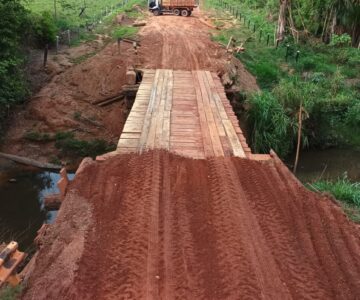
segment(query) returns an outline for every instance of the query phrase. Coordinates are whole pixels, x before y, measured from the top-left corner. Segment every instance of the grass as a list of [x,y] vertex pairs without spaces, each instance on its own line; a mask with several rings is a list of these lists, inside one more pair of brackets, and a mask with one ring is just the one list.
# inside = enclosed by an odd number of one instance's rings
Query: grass
[[338,200],[343,208],[345,212],[354,222],[360,223],[360,182],[351,182],[345,174],[343,177],[339,178],[335,181],[323,180],[319,180],[307,185],[310,190],[321,192],[328,192]]
[[47,133],[42,133],[35,131],[29,131],[24,134],[24,138],[30,141],[35,142],[48,142],[53,140],[53,136],[52,138],[51,135]]
[[72,57],[71,62],[75,64],[79,64],[96,55],[98,53],[95,51],[91,52],[90,52],[75,58],[73,58]]
[[[283,105],[285,113],[295,121],[296,120],[293,107],[288,107],[283,98],[292,91],[286,89],[293,88],[291,83],[297,80],[296,91],[308,105],[309,118],[304,121],[304,141],[308,141],[307,145],[312,148],[324,148],[348,145],[360,149],[360,131],[359,106],[355,103],[360,103],[360,84],[348,84],[352,80],[360,80],[360,50],[348,47],[336,47],[324,44],[313,38],[302,40],[297,44],[290,35],[276,48],[274,44],[274,33],[276,22],[275,18],[270,19],[267,8],[250,8],[247,4],[232,0],[227,1],[241,13],[241,22],[239,16],[236,22],[232,11],[221,6],[217,0],[208,0],[207,5],[215,19],[228,19],[232,16],[230,28],[214,31],[212,39],[226,46],[231,36],[235,39],[237,45],[244,44],[245,51],[235,55],[257,79],[257,83],[263,91],[270,92]],[[260,139],[252,137],[252,149],[259,148],[254,142]],[[281,151],[286,155],[286,149],[293,149],[286,144]],[[267,147],[262,147],[259,152],[266,152]],[[267,134],[271,132],[262,132],[265,140]],[[254,123],[249,125],[254,128]],[[248,94],[246,98],[252,98]]]
[[[100,17],[105,15],[105,12],[109,12],[124,3],[120,0],[85,0],[85,9],[83,13],[79,16],[84,8],[84,2],[75,0],[68,0],[63,6],[61,1],[57,1],[57,13],[59,21],[59,26],[61,22],[65,22],[69,25],[74,26],[79,26],[88,22],[95,19],[99,19]],[[54,14],[54,0],[32,0],[30,1],[24,1],[25,6],[29,9],[34,12],[40,13],[44,11],[48,11]]]
[[0,300],[14,300],[18,299],[21,293],[22,287],[23,286],[19,285],[15,287],[10,286],[6,286],[1,289],[0,290]]
[[138,27],[124,26],[120,26],[122,27],[117,27],[113,30],[112,35],[114,39],[123,38],[130,38],[134,37],[137,33],[139,29]]
[[59,132],[55,134],[55,147],[60,150],[61,154],[68,157],[90,157],[94,158],[99,155],[115,150],[115,145],[107,143],[107,142],[101,139],[96,139],[88,141],[86,140],[77,140],[72,132]]
[[[115,150],[115,145],[109,143],[104,140],[100,139],[86,140],[82,140],[76,139],[74,133],[70,132],[58,132],[54,135],[47,133],[42,133],[34,131],[30,131],[25,134],[24,138],[30,141],[35,142],[43,143],[44,142],[55,142],[55,146],[60,152],[62,156],[75,158],[80,157],[90,157],[94,158],[99,155]],[[74,112],[74,118],[80,118],[81,114],[78,112]],[[59,158],[56,157],[56,161],[59,162]]]

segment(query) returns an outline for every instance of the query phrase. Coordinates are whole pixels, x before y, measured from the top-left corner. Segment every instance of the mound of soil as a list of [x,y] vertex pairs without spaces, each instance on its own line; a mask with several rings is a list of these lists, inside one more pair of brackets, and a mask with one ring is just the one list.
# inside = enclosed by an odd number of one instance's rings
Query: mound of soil
[[306,190],[291,174],[282,163],[272,160],[266,163],[237,158],[214,158],[206,160],[194,160],[177,156],[164,152],[154,151],[140,155],[132,154],[116,156],[104,162],[85,161],[71,184],[57,220],[50,230],[38,255],[24,294],[23,299],[212,299],[300,299],[304,298],[321,299],[355,299],[360,291],[360,234],[357,226],[348,220],[339,207],[329,199]]

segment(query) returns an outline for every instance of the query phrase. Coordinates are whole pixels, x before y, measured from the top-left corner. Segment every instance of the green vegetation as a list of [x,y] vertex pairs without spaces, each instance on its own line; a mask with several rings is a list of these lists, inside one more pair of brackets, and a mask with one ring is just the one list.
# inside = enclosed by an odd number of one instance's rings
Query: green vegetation
[[[247,100],[250,108],[248,114],[251,133],[252,148],[258,152],[268,152],[271,147],[283,157],[293,151],[296,143],[300,105],[302,109],[302,147],[323,148],[344,145],[355,147],[360,147],[360,125],[359,121],[360,91],[360,53],[358,49],[349,47],[352,38],[347,34],[337,35],[333,34],[331,43],[327,44],[318,39],[316,31],[309,31],[305,34],[299,30],[299,41],[288,32],[283,41],[277,48],[274,44],[274,37],[278,10],[278,1],[267,1],[263,3],[265,8],[261,8],[260,1],[253,2],[247,1],[240,3],[229,0],[224,13],[224,4],[215,0],[210,0],[207,4],[218,9],[215,13],[220,16],[235,14],[238,8],[238,20],[237,25],[214,33],[214,39],[226,46],[231,35],[235,38],[238,45],[244,43],[246,52],[235,54],[237,58],[241,60],[252,74],[256,76],[257,81],[263,92],[256,95],[248,95]],[[293,19],[295,14],[302,13],[293,8]],[[306,20],[306,28],[309,28],[310,21]],[[296,29],[299,24],[300,19],[296,19]],[[304,4],[305,0],[297,2]],[[318,22],[315,18],[312,22]]]
[[[35,142],[42,143],[55,142],[55,146],[60,152],[61,156],[69,157],[73,158],[82,157],[87,157],[89,156],[94,158],[99,155],[115,150],[115,146],[106,142],[106,141],[99,139],[90,140],[90,141],[76,139],[74,133],[70,132],[58,132],[54,135],[47,133],[42,133],[35,131],[29,131],[24,134],[24,138],[30,141]],[[79,118],[82,116],[78,112],[74,113],[74,118]],[[52,157],[51,160],[53,162],[57,161],[58,164],[60,158]]]
[[49,135],[51,134],[45,133],[40,133],[36,131],[29,131],[24,134],[24,138],[30,141],[37,142],[48,142],[53,140],[53,138]]
[[[73,46],[83,41],[91,40],[96,37],[96,33],[105,34],[111,34],[114,38],[121,37],[132,37],[138,30],[127,26],[121,27],[114,22],[114,16],[118,13],[123,13],[131,17],[139,16],[140,12],[133,5],[147,5],[139,0],[129,0],[125,1],[113,0],[96,1],[92,0],[81,1],[71,0],[62,0],[56,1],[56,16],[54,12],[54,1],[50,0],[0,0],[0,101],[0,140],[4,131],[5,123],[15,107],[25,102],[31,93],[24,72],[26,64],[26,49],[35,47],[42,48],[47,44],[53,45],[59,32],[65,29],[76,29],[77,35],[71,42]],[[30,132],[25,137],[29,140],[37,141],[42,140],[46,141],[48,137],[37,136]],[[73,60],[77,65],[97,53],[93,52]],[[89,25],[91,31],[86,30]]]
[[104,154],[104,153],[115,150],[115,145],[107,143],[106,141],[99,139],[95,139],[90,141],[80,140],[76,139],[72,132],[58,132],[55,136],[55,144],[56,148],[60,150],[61,154],[68,157],[86,157],[90,156],[90,157],[94,158],[98,155]]
[[351,219],[355,221],[360,223],[360,182],[351,182],[345,174],[343,177],[335,181],[319,180],[311,184],[307,185],[310,190],[321,192],[327,192],[334,196],[338,200],[339,200],[342,206]]
[[116,39],[121,38],[131,38],[135,36],[138,31],[138,27],[124,26],[120,26],[122,27],[116,27],[113,32],[112,36]]
[[0,289],[0,300],[14,300],[18,299],[21,293],[22,287],[23,286],[19,285],[15,287],[9,286],[5,286],[4,288]]

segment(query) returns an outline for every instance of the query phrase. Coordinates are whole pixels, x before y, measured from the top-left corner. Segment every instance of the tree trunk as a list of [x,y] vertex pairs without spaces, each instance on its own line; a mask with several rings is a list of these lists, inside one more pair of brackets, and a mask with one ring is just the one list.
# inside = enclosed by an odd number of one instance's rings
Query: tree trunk
[[54,19],[57,20],[57,0],[54,0]]
[[284,38],[286,22],[286,13],[288,2],[288,0],[280,0],[280,4],[278,22],[277,37],[277,41],[282,41]]
[[296,156],[293,171],[294,174],[296,174],[298,164],[300,149],[301,141],[302,123],[302,103],[301,101],[298,116],[299,116],[298,123],[298,138],[297,145]]
[[334,10],[332,22],[330,34],[330,39],[332,39],[334,32],[335,34],[335,30],[337,23],[337,12],[335,8]]

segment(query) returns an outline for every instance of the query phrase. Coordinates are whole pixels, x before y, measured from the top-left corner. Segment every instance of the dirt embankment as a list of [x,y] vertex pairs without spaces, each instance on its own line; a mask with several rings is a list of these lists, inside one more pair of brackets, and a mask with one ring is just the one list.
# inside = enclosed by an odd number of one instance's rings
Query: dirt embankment
[[330,199],[310,192],[300,185],[283,165],[274,161],[264,163],[238,158],[216,158],[205,160],[194,160],[180,157],[164,152],[149,152],[142,155],[120,155],[101,163],[87,161],[72,183],[56,223],[50,230],[47,241],[38,254],[35,269],[30,278],[23,299],[243,299],[299,299],[303,298],[324,299],[355,299],[360,291],[360,236],[358,226],[352,223]]
[[[52,78],[51,82],[45,85],[29,102],[25,110],[18,113],[8,131],[2,151],[12,154],[23,155],[43,161],[47,161],[50,156],[58,154],[53,143],[34,142],[23,139],[27,131],[52,134],[58,131],[73,131],[78,139],[90,139],[99,138],[116,143],[121,131],[127,115],[127,109],[123,103],[116,103],[101,109],[92,102],[118,94],[125,82],[126,67],[135,65],[142,68],[164,68],[190,70],[199,69],[205,69],[217,72],[221,75],[229,71],[238,75],[240,87],[245,90],[257,90],[256,81],[244,68],[240,62],[231,59],[231,55],[218,45],[210,40],[209,28],[199,21],[197,12],[193,17],[187,18],[171,16],[151,17],[147,20],[148,24],[138,33],[142,44],[137,57],[131,44],[123,43],[119,54],[116,43],[112,42],[102,49],[103,41],[101,40],[69,50],[65,50],[58,56],[51,56],[47,73]],[[41,61],[37,61],[38,67],[32,70],[32,75],[36,84],[41,85],[48,77],[42,75]],[[89,53],[94,55],[83,62],[79,63]],[[91,120],[96,122],[87,122]]]

